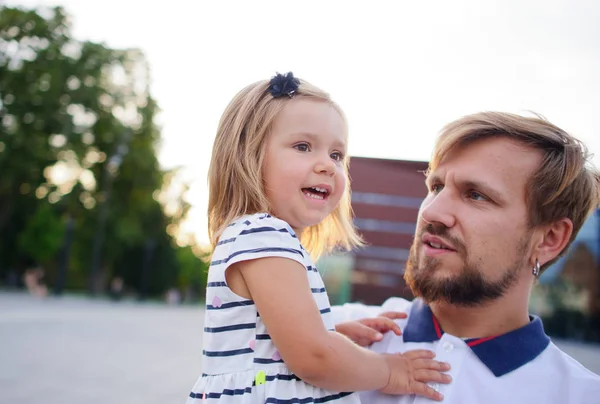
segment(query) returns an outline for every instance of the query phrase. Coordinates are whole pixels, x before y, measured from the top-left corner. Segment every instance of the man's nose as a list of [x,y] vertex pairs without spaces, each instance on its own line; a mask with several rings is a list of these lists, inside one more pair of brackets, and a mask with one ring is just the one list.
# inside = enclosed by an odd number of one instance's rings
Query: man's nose
[[436,194],[429,194],[423,202],[421,206],[420,213],[421,218],[427,223],[437,224],[441,224],[448,228],[455,226],[455,201],[450,191],[444,188]]

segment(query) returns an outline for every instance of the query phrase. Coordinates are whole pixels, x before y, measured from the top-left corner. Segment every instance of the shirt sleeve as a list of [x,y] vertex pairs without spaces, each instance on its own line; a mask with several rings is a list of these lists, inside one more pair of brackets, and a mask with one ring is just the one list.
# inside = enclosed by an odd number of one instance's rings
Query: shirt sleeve
[[227,267],[235,263],[243,261],[269,257],[277,257],[288,258],[298,262],[304,266],[304,257],[306,253],[302,247],[295,233],[287,223],[281,220],[266,214],[257,214],[246,219],[237,225],[238,231],[231,235],[227,238],[219,241],[218,245],[230,244],[227,255],[220,260],[225,263]]
[[381,311],[381,306],[377,306],[365,305],[361,303],[345,303],[345,304],[336,306],[332,306],[331,309],[334,321],[334,324],[337,324],[348,321],[377,316]]
[[338,324],[342,322],[357,320],[364,318],[374,317],[386,311],[394,311],[407,312],[410,307],[410,302],[401,298],[392,297],[386,300],[381,306],[373,305],[366,305],[359,303],[348,303],[337,306],[333,306],[331,308],[334,321],[334,324]]

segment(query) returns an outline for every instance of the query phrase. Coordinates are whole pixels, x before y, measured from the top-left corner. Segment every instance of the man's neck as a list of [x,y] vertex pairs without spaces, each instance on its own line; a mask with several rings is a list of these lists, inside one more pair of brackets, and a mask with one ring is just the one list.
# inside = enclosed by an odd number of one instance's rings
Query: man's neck
[[430,307],[444,332],[460,338],[482,338],[504,334],[511,331],[522,327],[529,323],[528,304],[528,300],[520,301],[513,296],[507,295],[495,301],[476,307],[467,307],[435,302],[431,303]]

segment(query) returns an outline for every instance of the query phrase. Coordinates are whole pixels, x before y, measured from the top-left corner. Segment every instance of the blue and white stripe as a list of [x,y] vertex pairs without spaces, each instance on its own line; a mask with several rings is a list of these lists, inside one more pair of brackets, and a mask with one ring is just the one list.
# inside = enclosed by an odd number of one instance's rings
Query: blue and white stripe
[[[358,395],[328,391],[305,383],[287,369],[273,342],[252,300],[237,295],[227,286],[225,271],[232,264],[245,260],[266,257],[282,257],[294,260],[305,267],[311,291],[327,329],[333,330],[334,326],[328,296],[319,272],[289,225],[283,221],[264,213],[241,217],[226,228],[213,253],[207,284],[203,343],[203,372],[189,395],[188,404],[221,403],[319,403],[332,402],[348,404],[359,404]],[[257,372],[265,372],[265,383],[257,386],[254,381]]]

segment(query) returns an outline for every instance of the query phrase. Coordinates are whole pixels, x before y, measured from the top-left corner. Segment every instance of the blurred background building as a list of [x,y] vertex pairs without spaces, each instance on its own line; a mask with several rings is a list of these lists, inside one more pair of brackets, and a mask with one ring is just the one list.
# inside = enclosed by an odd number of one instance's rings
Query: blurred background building
[[356,251],[352,278],[352,289],[351,300],[372,304],[381,304],[386,297],[393,296],[412,297],[403,280],[404,269],[414,235],[417,216],[420,205],[427,193],[424,173],[427,168],[427,162],[378,159],[370,158],[352,158],[350,173],[352,180],[352,205],[355,215],[355,224],[367,243],[366,247]]

